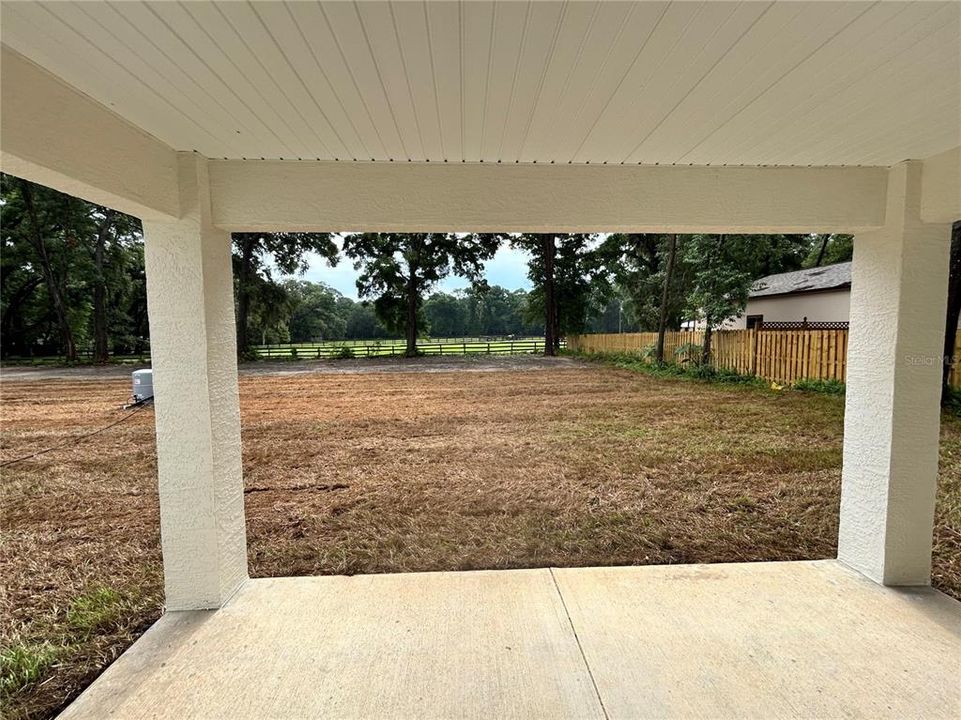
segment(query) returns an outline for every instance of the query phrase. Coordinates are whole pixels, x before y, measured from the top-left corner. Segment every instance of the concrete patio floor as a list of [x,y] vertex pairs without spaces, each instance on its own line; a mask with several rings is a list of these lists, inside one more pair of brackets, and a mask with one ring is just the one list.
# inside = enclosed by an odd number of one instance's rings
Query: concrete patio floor
[[536,570],[251,579],[221,611],[167,613],[62,714],[62,718],[260,718],[275,717],[408,718],[890,717],[957,718],[961,715],[961,603],[931,589],[902,590],[880,587],[834,561]]

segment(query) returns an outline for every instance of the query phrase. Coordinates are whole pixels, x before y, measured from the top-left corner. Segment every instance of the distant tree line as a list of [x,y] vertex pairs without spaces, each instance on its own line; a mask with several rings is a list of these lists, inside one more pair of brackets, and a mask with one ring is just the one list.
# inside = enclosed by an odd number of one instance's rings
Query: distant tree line
[[[851,259],[852,239],[843,235],[757,235],[358,233],[339,237],[324,233],[235,233],[233,243],[238,353],[250,356],[257,344],[345,339],[405,338],[408,354],[416,354],[418,338],[478,335],[544,335],[548,354],[554,354],[563,335],[587,331],[663,331],[679,328],[684,320],[703,319],[711,329],[743,310],[751,285],[758,276]],[[60,355],[75,361],[79,347],[94,347],[96,361],[106,362],[111,354],[141,352],[148,344],[142,238],[139,221],[105,208],[5,175],[0,179],[2,243],[0,298],[3,355]],[[484,265],[503,244],[526,251],[530,292],[489,286],[483,276]],[[358,273],[356,301],[327,286],[301,279],[308,267],[319,260],[326,263],[351,262]],[[437,292],[438,283],[451,276],[467,279],[469,287],[453,293]],[[703,353],[710,354],[710,332]]]

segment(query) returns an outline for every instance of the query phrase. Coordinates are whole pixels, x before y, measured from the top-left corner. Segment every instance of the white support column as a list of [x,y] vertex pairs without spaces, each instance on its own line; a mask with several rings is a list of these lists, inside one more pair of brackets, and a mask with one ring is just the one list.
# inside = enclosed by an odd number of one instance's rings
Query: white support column
[[156,403],[156,425],[161,527],[167,609],[173,610],[221,607],[247,577],[247,566],[230,237],[210,224],[210,198],[206,159],[184,152],[178,159],[182,217],[174,223],[144,222],[149,320]]
[[853,265],[838,559],[878,582],[888,585],[924,585],[929,584],[934,506],[938,466],[940,374],[946,303],[950,226],[921,223],[921,162],[909,161],[891,168],[884,227],[856,237]]

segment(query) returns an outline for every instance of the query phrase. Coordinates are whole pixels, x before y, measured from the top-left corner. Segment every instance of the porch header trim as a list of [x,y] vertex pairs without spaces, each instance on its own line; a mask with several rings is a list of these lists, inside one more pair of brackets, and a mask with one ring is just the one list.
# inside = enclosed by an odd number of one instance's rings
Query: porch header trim
[[761,167],[447,164],[425,163],[341,163],[322,161],[209,161],[214,224],[231,231],[453,231],[578,232],[582,231],[685,232],[855,232],[883,225],[888,169],[879,167]]

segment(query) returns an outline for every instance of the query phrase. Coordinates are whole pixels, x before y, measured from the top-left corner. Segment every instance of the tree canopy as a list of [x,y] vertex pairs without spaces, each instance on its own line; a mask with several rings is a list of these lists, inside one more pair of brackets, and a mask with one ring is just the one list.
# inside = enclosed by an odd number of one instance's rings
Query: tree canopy
[[344,253],[354,261],[355,269],[360,272],[356,287],[361,298],[372,299],[377,315],[388,330],[405,333],[407,356],[416,356],[419,327],[423,325],[422,305],[426,294],[441,280],[452,274],[466,278],[474,283],[481,283],[484,262],[493,256],[499,243],[497,236],[478,234],[459,235],[448,233],[362,233],[345,236],[343,240]]
[[245,356],[251,352],[251,313],[258,313],[258,323],[262,329],[279,323],[292,300],[273,277],[273,272],[286,276],[304,273],[308,268],[311,254],[316,254],[333,266],[338,260],[338,249],[329,233],[234,233],[232,237],[234,270],[236,281],[237,354]]
[[4,354],[56,353],[75,361],[80,347],[95,346],[95,359],[104,362],[111,351],[141,350],[148,336],[141,228],[138,220],[106,208],[4,174],[0,178],[0,232],[3,238],[0,259],[0,319]]

